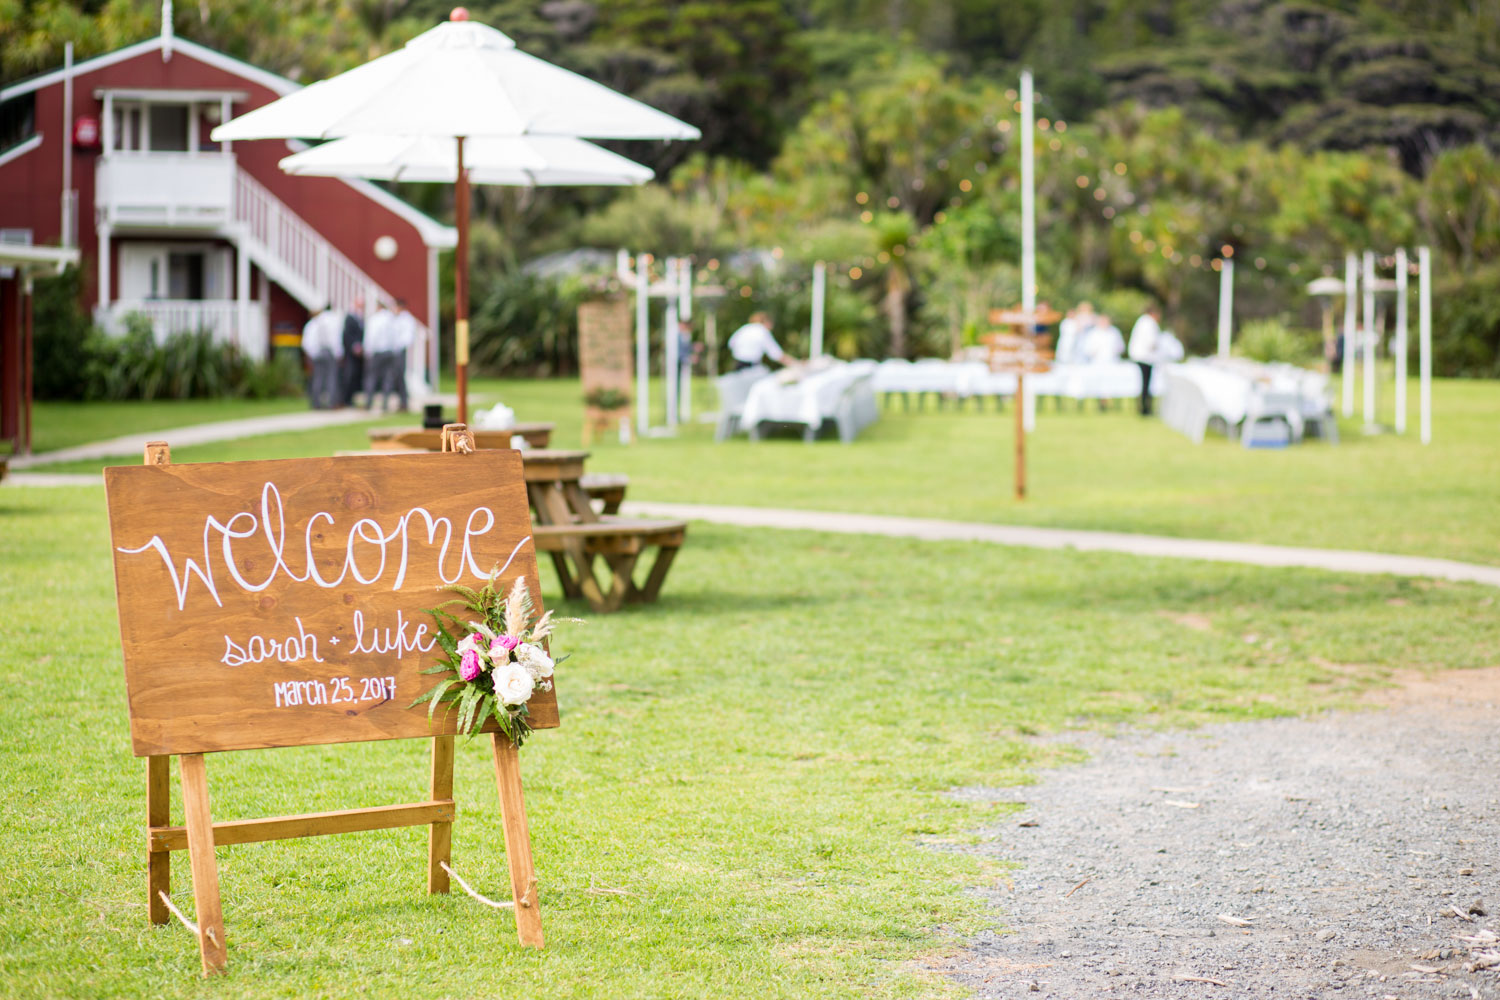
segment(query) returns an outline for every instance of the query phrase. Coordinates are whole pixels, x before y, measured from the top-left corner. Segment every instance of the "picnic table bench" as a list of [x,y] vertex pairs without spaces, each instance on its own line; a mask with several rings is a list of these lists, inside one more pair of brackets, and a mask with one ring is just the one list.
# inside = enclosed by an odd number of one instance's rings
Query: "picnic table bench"
[[[685,540],[686,521],[624,518],[617,515],[629,483],[623,475],[586,475],[583,470],[588,451],[522,449],[524,479],[533,515],[533,541],[537,551],[550,554],[566,598],[587,600],[594,612],[613,612],[627,603],[655,602],[677,552]],[[404,439],[362,452],[340,451],[338,456],[385,455],[423,452],[427,450]],[[641,556],[654,547],[658,552],[643,583],[635,583],[635,571]],[[596,571],[596,564],[602,561],[609,572],[602,585]],[[594,510],[593,500],[601,500],[603,512]],[[437,432],[436,442],[441,449],[441,432]],[[509,447],[508,439],[499,447]]]
[[[621,518],[613,514],[625,492],[625,477],[595,477],[590,483],[583,471],[587,451],[530,450],[522,452],[524,476],[534,516],[533,536],[538,552],[549,552],[567,598],[585,598],[596,612],[615,611],[626,603],[655,601],[677,552],[683,544],[687,526],[685,521]],[[635,584],[635,571],[639,558],[653,547],[658,552],[643,584]],[[601,585],[594,570],[600,560],[609,569],[607,584]],[[596,513],[591,501],[597,497],[604,501],[605,514]]]
[[580,479],[579,484],[584,493],[592,500],[602,501],[602,515],[617,515],[625,496],[628,486],[628,476],[620,474],[585,474]]

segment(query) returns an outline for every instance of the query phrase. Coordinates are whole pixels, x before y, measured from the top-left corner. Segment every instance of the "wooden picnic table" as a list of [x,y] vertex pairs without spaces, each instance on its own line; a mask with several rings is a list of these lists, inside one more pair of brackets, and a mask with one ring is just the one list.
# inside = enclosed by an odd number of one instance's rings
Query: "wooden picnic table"
[[[583,470],[588,451],[551,450],[522,451],[524,476],[534,516],[533,537],[538,551],[550,553],[566,597],[587,599],[596,612],[614,611],[626,603],[656,601],[672,562],[685,537],[685,521],[622,518],[593,510],[590,493],[610,491],[603,496],[607,511],[616,488],[622,498],[625,485],[611,482],[590,490]],[[637,585],[633,576],[640,556],[653,547],[659,550],[643,584]],[[602,561],[610,571],[605,585],[601,586],[595,574],[595,562]]]
[[[442,430],[414,427],[374,427],[367,431],[373,449],[392,449],[411,448],[432,451],[440,451]],[[509,449],[512,435],[521,435],[531,448],[544,449],[549,445],[554,424],[546,422],[518,423],[505,430],[474,429],[475,447],[482,449]]]

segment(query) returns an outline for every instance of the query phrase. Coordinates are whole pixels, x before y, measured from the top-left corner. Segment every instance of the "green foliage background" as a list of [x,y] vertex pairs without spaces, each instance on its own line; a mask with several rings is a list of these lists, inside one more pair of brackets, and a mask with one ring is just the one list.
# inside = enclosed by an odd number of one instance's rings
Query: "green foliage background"
[[[1237,312],[1302,330],[1320,323],[1304,284],[1323,273],[1341,274],[1345,252],[1426,244],[1434,247],[1436,367],[1443,374],[1500,374],[1500,6],[1406,0],[1016,0],[1002,5],[974,0],[570,0],[548,3],[497,0],[470,5],[474,17],[503,29],[524,49],[589,75],[700,126],[701,143],[614,143],[658,171],[659,183],[633,191],[480,189],[476,199],[474,322],[478,362],[492,371],[565,372],[574,365],[576,299],[609,284],[605,273],[555,283],[520,276],[523,260],[582,245],[696,256],[701,274],[730,290],[722,309],[737,313],[742,291],[785,321],[777,333],[800,339],[811,262],[836,264],[829,342],[861,355],[943,353],[974,338],[990,308],[1018,297],[1019,215],[1016,77],[1023,65],[1036,72],[1041,295],[1059,306],[1085,296],[1131,304],[1157,297],[1190,349],[1209,346],[1219,286],[1210,264],[1228,248],[1237,255]],[[176,8],[175,31],[298,80],[317,80],[395,47],[448,14],[448,0],[205,0]],[[146,0],[0,0],[0,82],[55,66],[69,38],[82,59],[156,32],[160,6]],[[451,191],[407,185],[400,193],[438,216],[451,215]]]

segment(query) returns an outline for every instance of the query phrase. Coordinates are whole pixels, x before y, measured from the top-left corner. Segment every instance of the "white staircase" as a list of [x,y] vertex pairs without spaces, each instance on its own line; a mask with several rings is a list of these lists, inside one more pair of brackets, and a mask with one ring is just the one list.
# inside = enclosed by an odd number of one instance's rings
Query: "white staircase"
[[240,235],[239,244],[251,260],[306,308],[313,309],[328,305],[344,311],[352,307],[356,298],[364,298],[373,310],[375,303],[391,303],[394,299],[307,223],[241,168],[235,175],[233,222]]
[[[304,307],[313,310],[327,305],[336,310],[351,310],[357,298],[365,300],[367,316],[379,305],[393,305],[396,300],[283,202],[241,168],[236,168],[234,181],[233,222],[230,229],[241,252]],[[425,361],[430,331],[419,320],[417,341],[407,355],[407,376],[410,392],[419,396],[426,393]]]

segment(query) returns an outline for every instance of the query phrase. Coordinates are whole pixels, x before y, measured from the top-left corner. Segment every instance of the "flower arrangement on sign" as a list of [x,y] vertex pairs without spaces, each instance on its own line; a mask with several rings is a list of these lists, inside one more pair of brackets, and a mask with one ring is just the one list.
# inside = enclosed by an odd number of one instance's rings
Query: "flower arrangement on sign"
[[[459,729],[471,737],[491,717],[518,748],[532,731],[526,704],[535,690],[551,691],[555,663],[542,644],[560,620],[578,621],[574,619],[554,619],[550,610],[536,619],[524,576],[517,579],[508,596],[500,596],[493,575],[480,590],[456,584],[445,589],[459,596],[427,611],[438,621],[438,642],[445,654],[441,663],[423,673],[449,675],[412,703],[412,707],[428,702],[430,720],[441,704],[458,712]],[[477,620],[464,620],[445,610],[457,605],[479,616]]]

